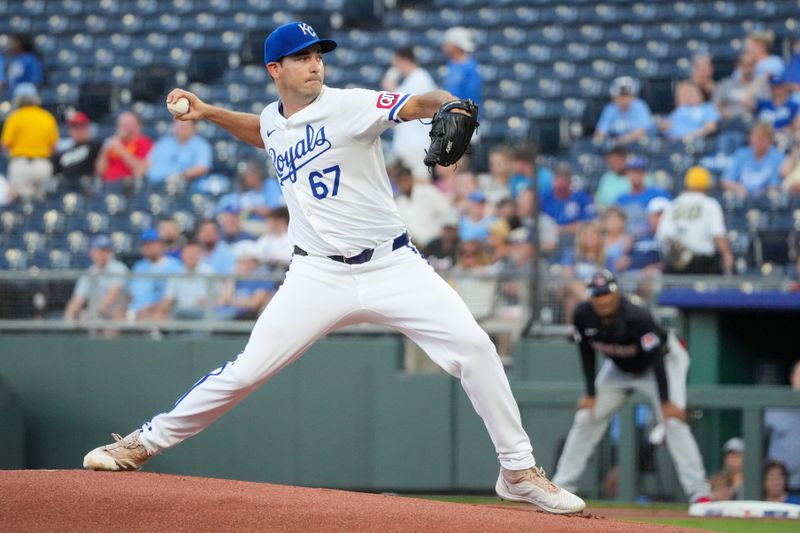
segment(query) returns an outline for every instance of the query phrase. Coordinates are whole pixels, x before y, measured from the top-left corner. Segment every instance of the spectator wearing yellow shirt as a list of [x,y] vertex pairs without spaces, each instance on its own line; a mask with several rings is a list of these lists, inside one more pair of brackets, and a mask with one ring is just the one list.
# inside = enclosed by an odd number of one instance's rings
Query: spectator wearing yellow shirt
[[10,156],[7,172],[9,182],[24,201],[33,199],[42,200],[45,195],[47,183],[53,172],[53,167],[50,159],[58,138],[58,129],[56,121],[52,114],[39,106],[40,100],[35,86],[30,83],[20,83],[14,90],[13,101],[17,109],[8,116],[2,131],[2,145]]

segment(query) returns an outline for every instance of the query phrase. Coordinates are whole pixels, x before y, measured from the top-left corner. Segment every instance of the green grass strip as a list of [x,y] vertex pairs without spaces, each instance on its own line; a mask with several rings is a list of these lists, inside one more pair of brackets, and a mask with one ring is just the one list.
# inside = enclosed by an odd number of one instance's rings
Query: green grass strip
[[692,518],[626,518],[626,520],[699,529],[703,530],[730,533],[797,533],[800,529],[800,523],[796,520],[783,520],[769,519],[765,520],[753,519],[742,519]]

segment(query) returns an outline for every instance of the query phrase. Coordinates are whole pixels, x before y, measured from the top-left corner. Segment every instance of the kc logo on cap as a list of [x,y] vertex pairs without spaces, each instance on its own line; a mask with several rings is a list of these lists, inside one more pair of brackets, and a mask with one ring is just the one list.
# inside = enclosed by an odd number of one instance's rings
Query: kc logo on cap
[[337,43],[330,39],[320,39],[312,26],[304,22],[294,21],[285,24],[275,29],[267,38],[264,45],[264,58],[265,64],[276,62],[285,57],[299,52],[313,45],[318,44],[324,54],[337,48]]
[[309,25],[305,23],[299,23],[298,25],[302,32],[313,37],[317,37],[317,35],[313,28]]

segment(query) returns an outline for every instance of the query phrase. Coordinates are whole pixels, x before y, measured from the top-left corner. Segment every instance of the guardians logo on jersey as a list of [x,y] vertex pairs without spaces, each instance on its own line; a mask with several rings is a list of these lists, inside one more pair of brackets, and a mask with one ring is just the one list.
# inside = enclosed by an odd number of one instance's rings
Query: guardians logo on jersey
[[309,123],[305,129],[305,136],[292,145],[285,151],[279,154],[274,148],[270,147],[268,152],[281,185],[288,179],[293,183],[297,180],[297,171],[326,152],[332,147],[331,143],[326,137],[324,126],[317,130]]

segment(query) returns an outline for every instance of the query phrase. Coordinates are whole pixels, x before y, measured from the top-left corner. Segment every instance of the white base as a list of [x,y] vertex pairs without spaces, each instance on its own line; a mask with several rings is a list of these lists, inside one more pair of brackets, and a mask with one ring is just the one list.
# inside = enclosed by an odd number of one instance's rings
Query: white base
[[777,518],[800,519],[800,505],[795,504],[749,500],[736,500],[732,501],[721,501],[692,504],[689,508],[689,516],[714,517],[761,518]]

